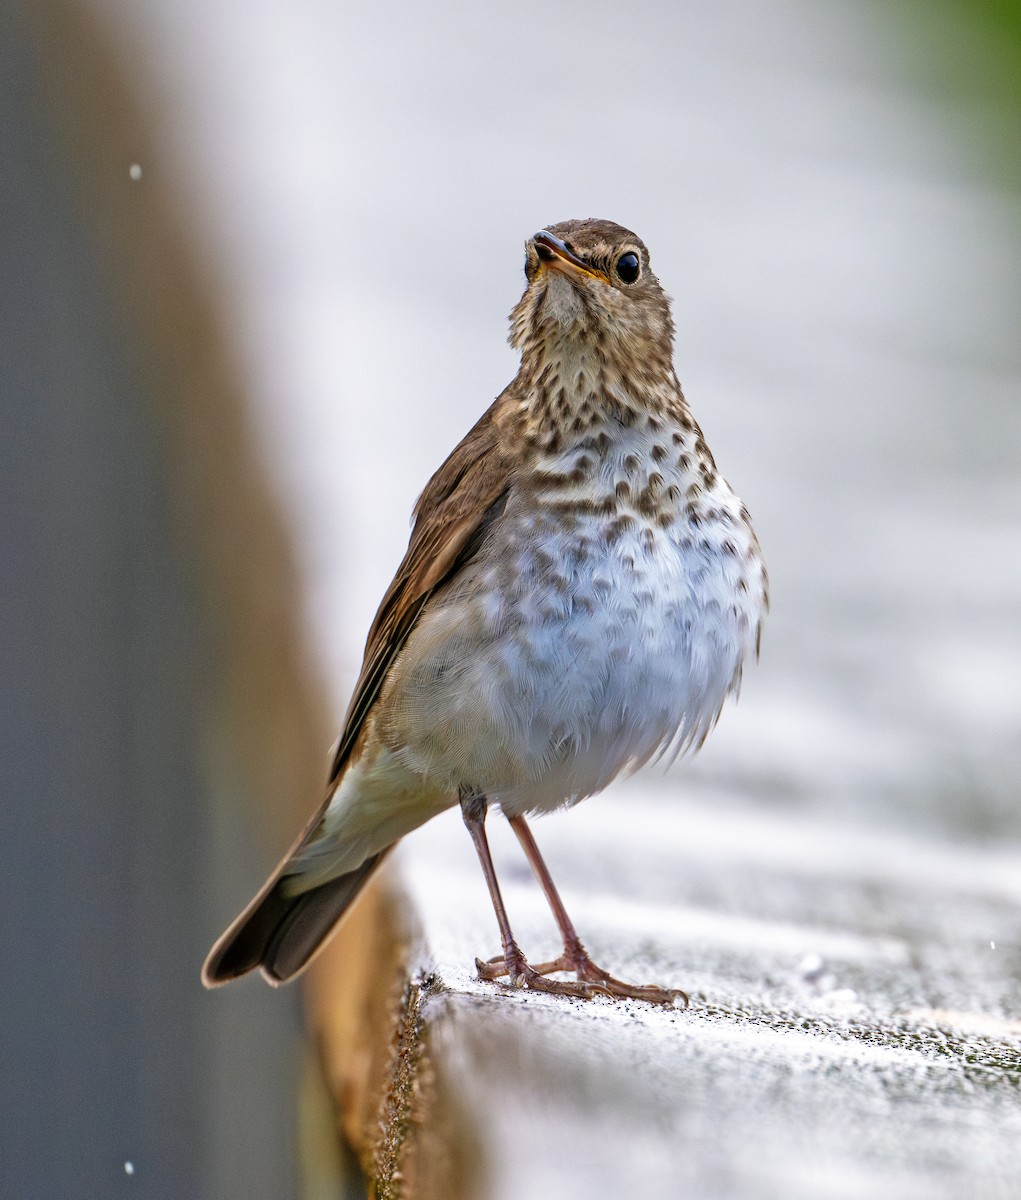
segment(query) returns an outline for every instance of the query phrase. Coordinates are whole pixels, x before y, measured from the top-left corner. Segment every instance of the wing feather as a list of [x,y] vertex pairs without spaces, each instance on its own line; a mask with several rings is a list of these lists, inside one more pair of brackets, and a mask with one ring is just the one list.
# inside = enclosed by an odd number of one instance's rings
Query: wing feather
[[431,595],[465,562],[474,555],[485,532],[505,504],[510,470],[501,443],[499,424],[496,419],[499,399],[458,445],[428,483],[414,509],[415,522],[406,554],[382,601],[368,635],[362,668],[350,703],[330,773],[330,787],[337,781],[394,661],[410,635]]

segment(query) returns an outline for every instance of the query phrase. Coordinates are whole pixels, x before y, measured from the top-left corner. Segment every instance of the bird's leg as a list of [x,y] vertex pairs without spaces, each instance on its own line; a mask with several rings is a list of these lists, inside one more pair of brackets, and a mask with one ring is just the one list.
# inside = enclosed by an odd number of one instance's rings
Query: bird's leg
[[546,973],[556,971],[574,971],[579,979],[595,985],[614,996],[642,999],[653,1003],[687,1007],[689,999],[683,991],[651,985],[632,985],[616,979],[592,962],[574,927],[531,832],[523,816],[507,818],[522,847],[530,865],[543,891],[560,931],[564,945],[564,954],[552,963],[543,964],[533,969]]
[[587,999],[598,993],[604,993],[608,990],[599,982],[580,979],[576,982],[552,980],[530,966],[514,940],[500,890],[485,831],[485,822],[488,804],[486,797],[471,793],[461,793],[461,803],[463,819],[475,846],[487,884],[500,930],[504,955],[492,964],[475,959],[480,979],[492,981],[500,975],[509,975],[509,986]]
[[488,801],[484,796],[470,795],[461,798],[463,820],[474,843],[486,881],[500,930],[504,953],[503,960],[506,964],[505,972],[511,975],[512,981],[524,963],[524,957],[513,937],[492,859],[485,828]]

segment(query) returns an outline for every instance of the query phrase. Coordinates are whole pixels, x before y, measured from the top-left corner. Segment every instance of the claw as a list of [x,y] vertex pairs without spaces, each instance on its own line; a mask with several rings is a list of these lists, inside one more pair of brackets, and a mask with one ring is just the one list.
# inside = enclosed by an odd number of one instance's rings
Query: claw
[[503,956],[498,956],[486,961],[476,958],[475,963],[480,980],[492,982],[509,973]]
[[632,998],[670,1007],[688,1008],[690,1002],[686,993],[679,989],[670,989],[655,985],[635,985],[618,980],[592,962],[583,949],[575,959],[573,965],[579,978],[602,985],[610,995],[621,998]]

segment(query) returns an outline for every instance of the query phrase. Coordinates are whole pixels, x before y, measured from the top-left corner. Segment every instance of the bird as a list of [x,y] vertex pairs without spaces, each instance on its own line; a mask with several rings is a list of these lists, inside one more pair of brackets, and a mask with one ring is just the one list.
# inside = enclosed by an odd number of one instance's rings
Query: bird
[[[575,930],[527,822],[528,817],[569,807],[654,759],[667,761],[703,745],[727,698],[738,691],[745,662],[757,657],[768,597],[767,572],[748,510],[719,471],[681,389],[673,361],[674,326],[669,303],[639,236],[612,221],[588,218],[548,225],[525,242],[525,291],[510,315],[510,344],[521,353],[518,373],[430,479],[415,505],[409,547],[375,615],[320,807],[264,886],[213,947],[203,967],[202,981],[211,988],[257,969],[275,986],[305,969],[396,842],[438,814],[458,804],[487,883],[501,937],[501,954],[475,964],[481,979],[508,987],[584,999],[602,995],[676,1006],[689,1003],[681,989],[620,981],[592,960]],[[559,927],[564,953],[550,962],[530,964],[514,937],[488,844],[485,818],[493,805],[508,819]]]

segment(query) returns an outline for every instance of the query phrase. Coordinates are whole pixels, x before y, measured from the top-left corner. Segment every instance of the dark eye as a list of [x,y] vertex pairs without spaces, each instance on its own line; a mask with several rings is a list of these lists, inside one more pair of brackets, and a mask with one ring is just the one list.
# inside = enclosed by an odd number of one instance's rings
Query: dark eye
[[640,274],[640,261],[637,254],[633,252],[626,252],[618,259],[616,265],[616,274],[622,282],[629,285],[637,281]]

